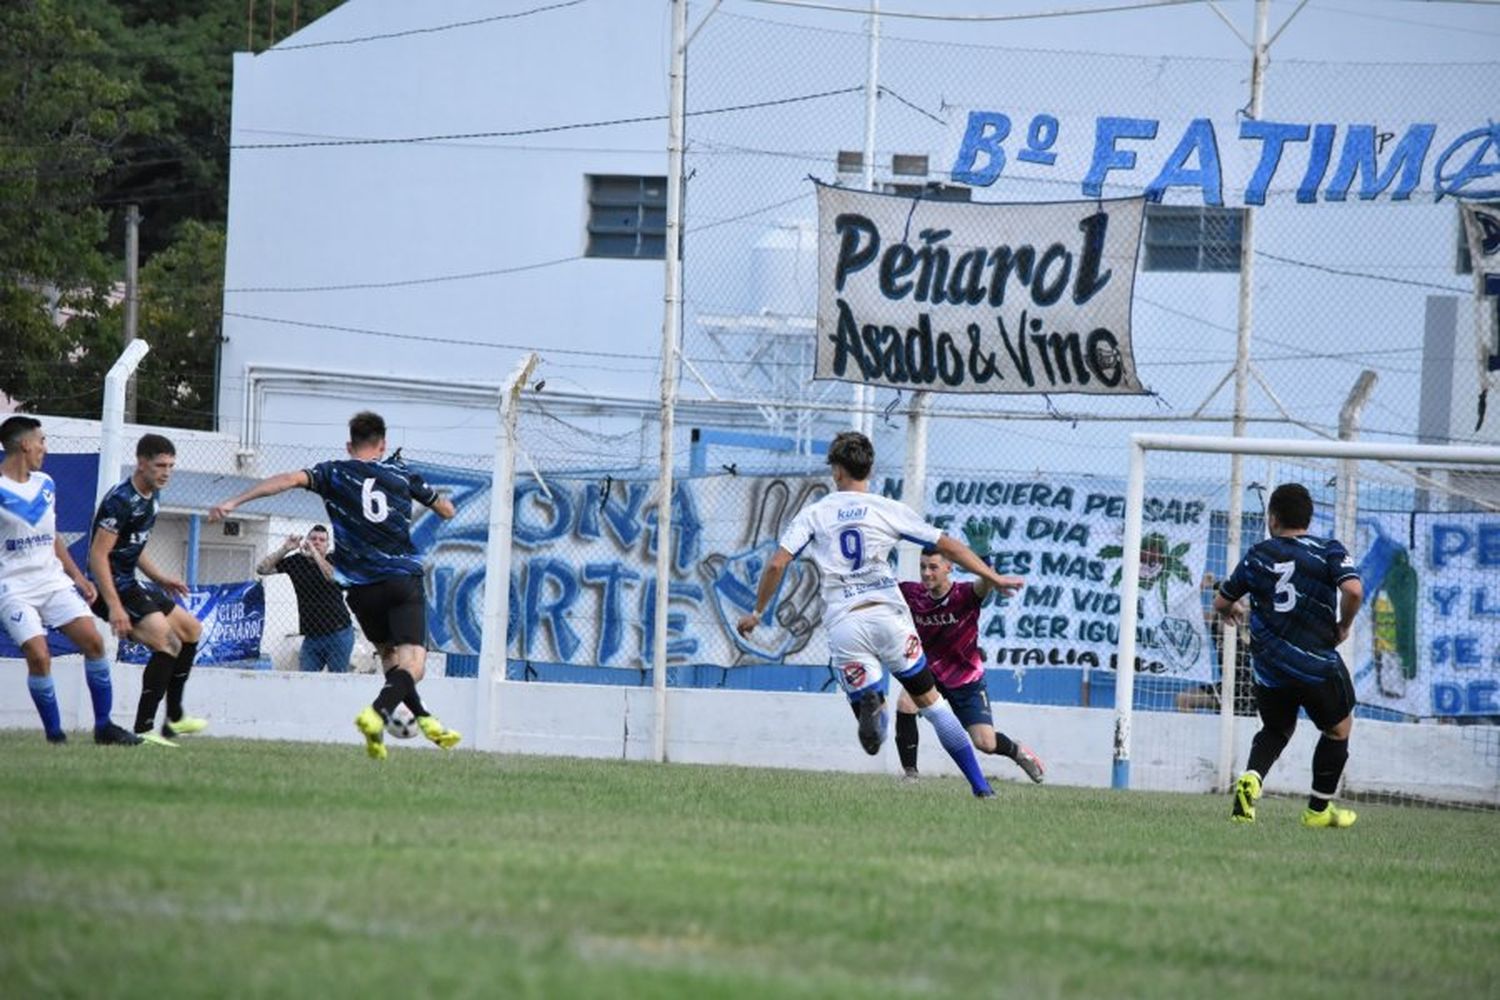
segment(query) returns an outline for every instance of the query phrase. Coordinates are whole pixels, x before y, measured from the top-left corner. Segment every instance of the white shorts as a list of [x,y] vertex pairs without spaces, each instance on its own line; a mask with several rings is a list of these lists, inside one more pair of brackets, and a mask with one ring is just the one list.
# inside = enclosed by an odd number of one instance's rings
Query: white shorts
[[93,618],[92,613],[77,590],[71,585],[64,589],[58,589],[34,598],[25,598],[13,595],[0,599],[0,617],[12,641],[18,646],[38,636],[44,635],[48,629],[56,629],[78,618]]
[[885,688],[887,672],[899,678],[909,676],[925,666],[926,660],[917,631],[907,609],[891,605],[874,605],[847,614],[828,629],[828,643],[832,668],[841,687],[851,700],[872,687]]

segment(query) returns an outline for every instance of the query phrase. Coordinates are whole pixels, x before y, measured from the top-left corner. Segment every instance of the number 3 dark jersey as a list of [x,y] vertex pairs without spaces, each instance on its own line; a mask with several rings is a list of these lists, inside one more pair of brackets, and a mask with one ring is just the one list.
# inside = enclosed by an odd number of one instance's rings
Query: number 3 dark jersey
[[1304,535],[1267,538],[1253,546],[1228,580],[1220,585],[1220,594],[1231,602],[1249,594],[1252,609],[1250,618],[1252,661],[1257,681],[1267,687],[1283,686],[1289,679],[1315,684],[1331,676],[1342,662],[1336,650],[1340,583],[1360,575],[1343,545],[1337,540]]
[[93,521],[93,531],[103,529],[117,536],[108,556],[112,579],[117,592],[136,585],[136,567],[142,551],[149,540],[158,512],[158,495],[144,496],[137,491],[130,478],[112,488],[100,503]]
[[335,545],[331,560],[339,584],[357,586],[403,576],[422,576],[423,570],[410,537],[414,500],[428,506],[437,500],[437,493],[396,457],[377,462],[357,459],[326,461],[305,470],[309,478],[308,489],[322,497],[332,526]]

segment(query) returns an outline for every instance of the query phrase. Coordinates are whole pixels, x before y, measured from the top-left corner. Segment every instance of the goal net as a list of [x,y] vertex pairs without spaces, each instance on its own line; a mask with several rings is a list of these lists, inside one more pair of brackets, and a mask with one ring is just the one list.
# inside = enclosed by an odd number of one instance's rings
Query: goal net
[[[1342,653],[1355,685],[1357,706],[1342,794],[1348,797],[1500,808],[1500,449],[1295,440],[1134,435],[1122,535],[1121,605],[1115,693],[1114,785],[1121,787],[1207,791],[1224,790],[1246,763],[1251,740],[1258,730],[1247,625],[1229,626],[1212,613],[1213,590],[1249,547],[1266,536],[1265,504],[1275,486],[1296,481],[1307,487],[1316,505],[1311,534],[1340,538],[1357,565],[1366,596]],[[1304,715],[1266,784],[1269,793],[1306,794],[1317,729]],[[1169,527],[1188,505],[1203,511],[1209,522],[1205,550],[1193,561]],[[1239,539],[1231,529],[1236,491],[1241,498]],[[1152,473],[1153,460],[1172,477]]]

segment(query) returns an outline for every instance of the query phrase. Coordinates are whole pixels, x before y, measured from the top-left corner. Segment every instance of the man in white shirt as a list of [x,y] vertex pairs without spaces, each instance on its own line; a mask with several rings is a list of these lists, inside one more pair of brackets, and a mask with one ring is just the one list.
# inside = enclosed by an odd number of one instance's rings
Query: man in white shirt
[[821,573],[830,658],[838,680],[857,716],[860,745],[871,755],[878,753],[886,735],[885,696],[888,672],[900,681],[922,715],[934,726],[940,742],[968,779],[976,798],[994,795],[981,770],[966,730],[938,691],[905,600],[886,560],[898,540],[934,547],[953,562],[982,578],[1002,594],[1011,595],[1024,584],[1022,578],[998,574],[963,543],[922,520],[907,505],[869,492],[869,482],[874,460],[873,444],[861,433],[844,431],[833,440],[827,456],[836,491],[802,509],[787,526],[760,580],[754,612],[741,617],[736,629],[746,637],[758,626],[772,624],[771,608],[789,562],[806,551]]
[[79,569],[56,530],[56,501],[54,480],[40,471],[46,454],[46,439],[38,419],[17,415],[0,423],[0,445],[5,453],[0,465],[0,619],[13,642],[22,650],[28,666],[28,687],[49,743],[66,743],[50,669],[52,661],[45,632],[54,628],[73,642],[85,656],[85,675],[95,713],[94,742],[115,745],[139,745],[143,740],[110,720],[112,704],[111,664],[104,656],[104,645],[88,605],[96,596],[95,587]]

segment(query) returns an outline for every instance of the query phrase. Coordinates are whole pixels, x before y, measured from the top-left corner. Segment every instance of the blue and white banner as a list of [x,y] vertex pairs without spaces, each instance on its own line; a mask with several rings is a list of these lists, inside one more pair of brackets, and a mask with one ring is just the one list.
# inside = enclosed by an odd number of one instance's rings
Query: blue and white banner
[[1149,199],[1212,205],[1264,205],[1269,194],[1294,193],[1296,203],[1390,200],[1452,196],[1479,199],[1500,197],[1500,127],[1493,122],[1331,122],[1196,118],[1163,119],[1119,114],[1067,115],[1045,107],[1025,108],[1010,106],[960,111],[950,118],[951,177],[956,183],[985,188],[1002,179],[1052,184],[1089,198],[1141,192]]
[[[265,617],[264,588],[260,582],[200,586],[190,590],[186,607],[204,625],[195,663],[199,665],[232,665],[259,660]],[[145,663],[151,653],[147,647],[125,640],[120,646],[117,658],[120,662]]]
[[1443,716],[1500,716],[1500,513],[1434,513],[1415,515],[1413,549],[1415,604],[1415,669],[1409,678],[1408,695],[1416,714]]

